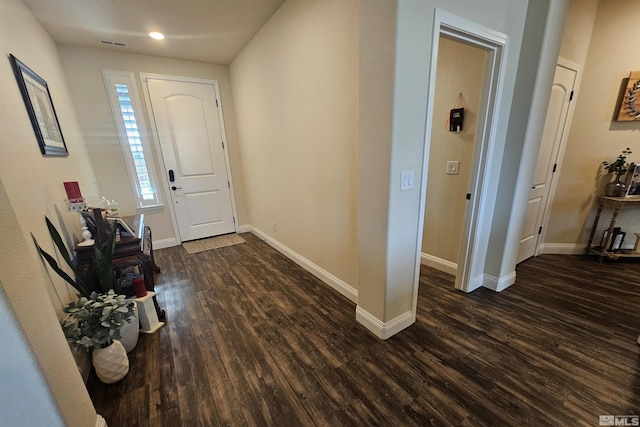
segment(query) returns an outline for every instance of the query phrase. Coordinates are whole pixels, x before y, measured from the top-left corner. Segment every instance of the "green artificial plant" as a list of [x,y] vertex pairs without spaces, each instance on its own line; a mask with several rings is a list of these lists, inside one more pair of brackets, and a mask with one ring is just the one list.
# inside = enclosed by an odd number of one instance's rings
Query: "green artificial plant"
[[604,161],[603,165],[609,173],[615,173],[618,178],[623,175],[629,170],[630,164],[626,162],[627,156],[633,152],[629,148],[624,149],[619,156],[612,162]]
[[108,347],[114,339],[121,339],[120,330],[129,320],[134,313],[132,303],[126,300],[125,295],[116,295],[112,289],[101,295],[93,291],[88,297],[80,296],[76,301],[72,301],[63,309],[69,316],[60,323],[68,342],[77,344],[88,350],[93,347],[100,348]]

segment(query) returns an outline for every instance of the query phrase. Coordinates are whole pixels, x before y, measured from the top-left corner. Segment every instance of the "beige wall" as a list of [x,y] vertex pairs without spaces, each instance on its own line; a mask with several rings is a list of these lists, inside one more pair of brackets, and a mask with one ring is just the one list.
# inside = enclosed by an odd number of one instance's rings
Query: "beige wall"
[[[23,410],[24,419],[46,417],[55,425],[57,419],[69,426],[92,426],[96,424],[96,414],[59,325],[56,313],[70,297],[65,285],[55,278],[49,278],[29,235],[31,231],[45,248],[53,250],[43,217],[47,215],[62,229],[70,230],[69,240],[73,239],[72,233],[79,231],[76,215],[66,211],[63,181],[78,181],[85,192],[98,189],[94,177],[55,45],[49,36],[22,3],[16,0],[0,0],[0,48],[3,58],[0,62],[0,124],[3,152],[0,158],[0,227],[3,231],[0,248],[0,306],[9,308],[13,313],[2,313],[15,320],[15,324],[1,323],[0,336],[10,336],[16,331],[6,332],[5,328],[18,327],[30,353],[10,367],[0,362],[1,369],[23,369],[26,377],[20,379],[4,374],[1,386],[0,412]],[[13,54],[47,81],[70,156],[58,158],[43,157],[40,152],[8,59],[9,53]],[[20,401],[32,397],[20,392],[22,386],[32,389],[35,394],[48,396],[52,404],[43,404],[38,398],[26,409]],[[51,413],[51,406],[57,407],[57,413]],[[25,382],[35,377],[42,381]]]
[[245,221],[353,287],[357,286],[356,215],[357,185],[357,10],[356,1],[332,0],[317,2],[288,0],[230,65],[248,216]]
[[[637,143],[640,122],[614,122],[614,118],[623,80],[629,76],[630,71],[640,69],[637,56],[629,53],[637,51],[635,35],[640,33],[637,22],[640,17],[640,3],[632,0],[621,0],[616,2],[606,1],[600,2],[596,16],[573,121],[559,177],[555,200],[551,208],[548,228],[544,246],[574,245],[577,252],[587,243],[595,208],[596,195],[603,195],[605,185],[612,177],[602,175],[600,169],[601,161],[612,160],[627,146],[635,152],[628,159],[636,162],[640,162],[640,147]],[[637,212],[630,210],[621,212],[619,225],[630,234],[640,231],[637,225]],[[605,221],[600,225],[599,234],[606,225]],[[629,245],[633,245],[633,237],[627,239]]]
[[[421,252],[434,257],[457,264],[467,203],[465,195],[469,190],[469,178],[471,173],[474,142],[486,52],[479,48],[440,36],[434,105],[434,113],[429,158],[424,228]],[[450,132],[446,125],[450,110],[455,106],[460,92],[464,99],[464,124],[462,132]],[[446,175],[446,161],[460,161],[459,175]]]
[[[69,82],[71,94],[79,116],[87,147],[103,195],[118,202],[122,215],[136,214],[136,201],[128,176],[103,80],[102,69],[135,72],[139,99],[145,112],[145,123],[148,134],[151,130],[144,98],[139,73],[151,73],[214,80],[219,82],[230,160],[236,195],[239,223],[246,221],[244,202],[242,175],[237,142],[233,102],[231,92],[228,66],[149,56],[112,50],[62,45],[58,47],[66,76]],[[152,228],[154,241],[159,241],[175,238],[169,210],[169,195],[165,190],[161,174],[165,173],[164,167],[160,162],[159,150],[150,134],[146,136],[153,147],[155,168],[158,178],[159,193],[164,207],[144,210],[146,223]]]
[[[74,234],[79,235],[79,224],[77,214],[67,212],[65,202],[66,196],[63,181],[78,181],[82,190],[86,192],[97,191],[97,183],[92,169],[64,75],[54,43],[28,11],[18,13],[15,5],[11,11],[29,23],[34,29],[30,32],[18,25],[11,14],[7,14],[2,17],[6,24],[0,28],[2,38],[0,42],[4,52],[4,59],[0,64],[3,78],[0,82],[2,101],[0,105],[0,119],[3,138],[3,152],[0,158],[0,176],[20,223],[23,236],[29,241],[32,232],[46,251],[52,252],[53,248],[44,219],[46,214],[62,232],[71,247],[74,243]],[[7,56],[12,53],[47,82],[69,153],[69,157],[45,157],[41,153],[22,98]],[[73,294],[68,292],[66,284],[55,275],[47,289],[59,312]],[[34,261],[40,263],[40,258],[34,248],[31,254]],[[25,33],[29,33],[30,37],[21,37]]]
[[596,16],[599,0],[570,0],[567,15],[565,22],[565,27],[560,48],[560,57],[574,62],[583,67],[586,61],[593,28]]
[[368,312],[383,319],[386,302],[385,278],[387,273],[386,252],[388,237],[388,217],[386,213],[389,203],[390,157],[392,128],[394,79],[395,75],[396,23],[397,2],[388,0],[359,1],[358,22],[358,71],[359,75],[358,118],[358,234],[358,305],[366,307]]

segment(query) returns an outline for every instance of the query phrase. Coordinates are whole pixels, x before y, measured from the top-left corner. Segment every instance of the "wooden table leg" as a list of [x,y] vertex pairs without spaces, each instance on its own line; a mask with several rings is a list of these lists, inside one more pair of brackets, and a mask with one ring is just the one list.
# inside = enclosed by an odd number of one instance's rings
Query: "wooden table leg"
[[604,206],[604,202],[605,201],[601,200],[596,214],[590,235],[588,243],[586,249],[586,254],[588,254],[593,242],[593,241],[596,231],[600,218]]
[[[144,276],[145,290],[155,292],[154,271],[157,268],[151,259],[147,257],[142,263],[143,275]],[[162,322],[166,321],[166,315],[165,311],[159,305],[156,298],[154,294],[153,299],[154,306],[157,314],[158,319]]]
[[612,233],[614,228],[621,208],[621,204],[617,204],[614,206],[613,215],[609,227],[607,231],[607,235],[604,240],[602,250],[602,254],[599,259],[601,261],[603,257],[605,252],[606,252],[612,237]]

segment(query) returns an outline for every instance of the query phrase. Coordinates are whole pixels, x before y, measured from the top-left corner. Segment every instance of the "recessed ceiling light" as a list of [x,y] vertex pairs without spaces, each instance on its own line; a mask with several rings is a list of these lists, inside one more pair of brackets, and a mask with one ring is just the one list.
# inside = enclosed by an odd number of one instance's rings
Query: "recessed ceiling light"
[[152,38],[156,40],[162,40],[165,38],[164,34],[163,34],[159,32],[150,32],[149,35]]

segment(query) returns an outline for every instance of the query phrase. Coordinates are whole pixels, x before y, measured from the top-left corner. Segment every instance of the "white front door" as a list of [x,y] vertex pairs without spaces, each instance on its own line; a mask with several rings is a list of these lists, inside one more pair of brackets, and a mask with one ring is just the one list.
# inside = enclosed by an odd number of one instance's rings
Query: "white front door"
[[530,191],[529,201],[522,230],[517,262],[520,262],[536,254],[543,229],[543,224],[548,203],[552,181],[557,168],[558,157],[563,139],[568,129],[567,119],[577,72],[560,64],[556,68],[548,109],[534,176]]
[[146,84],[152,115],[161,149],[176,223],[181,241],[191,240],[229,233],[235,231],[235,225],[229,178],[224,150],[222,116],[219,112],[217,97],[217,86],[213,83],[179,81],[145,76],[144,80]]

